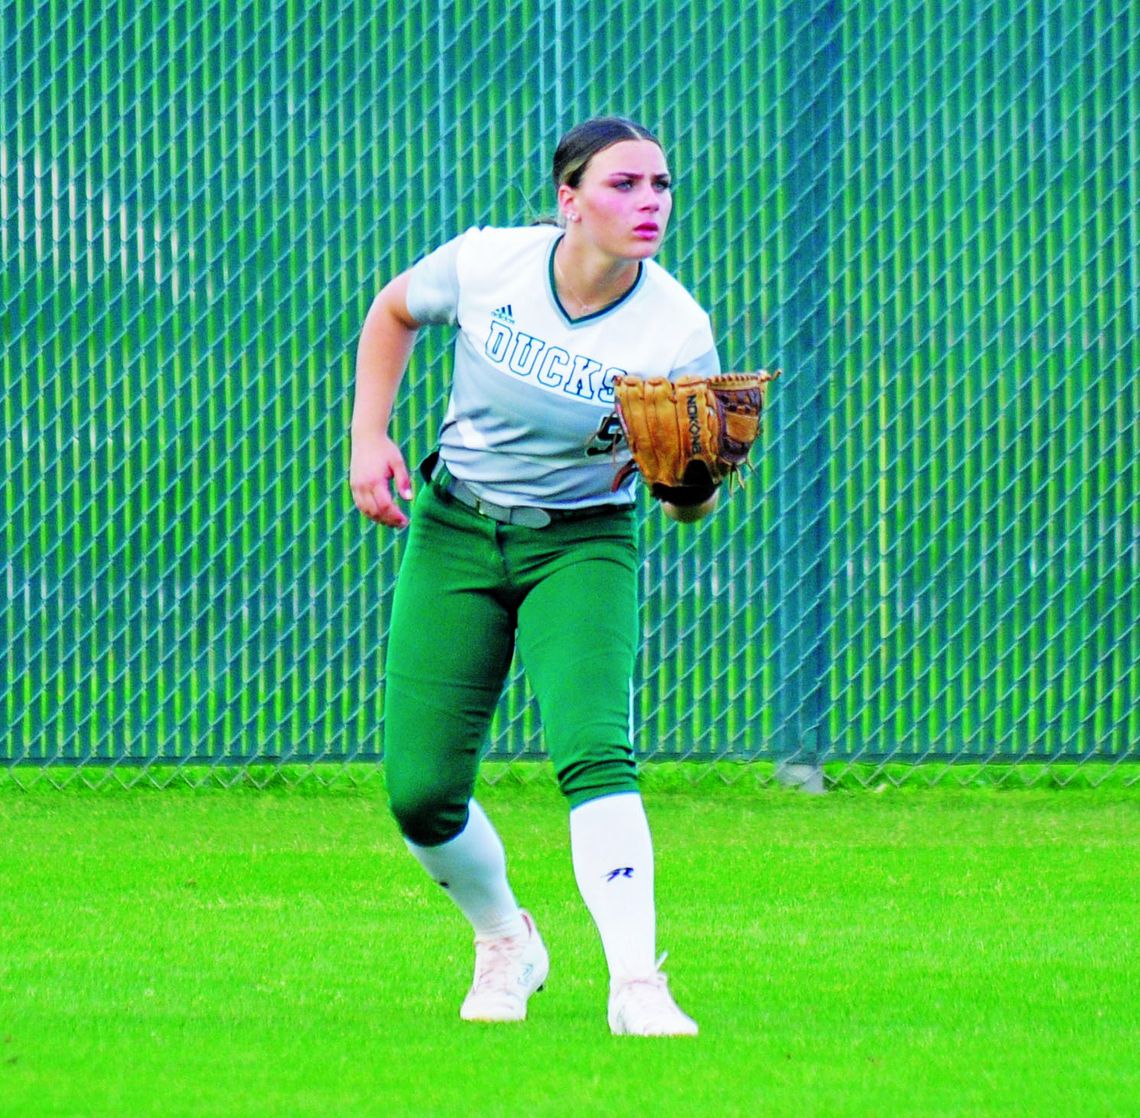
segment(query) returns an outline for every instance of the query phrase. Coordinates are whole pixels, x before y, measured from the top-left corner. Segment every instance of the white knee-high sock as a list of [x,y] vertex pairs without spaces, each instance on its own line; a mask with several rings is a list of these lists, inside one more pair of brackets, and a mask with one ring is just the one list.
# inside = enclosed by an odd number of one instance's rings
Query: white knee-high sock
[[652,974],[655,968],[655,942],[654,867],[651,835],[639,793],[617,793],[588,801],[570,810],[572,860],[577,886],[599,931],[611,979]]
[[436,846],[420,846],[405,839],[407,846],[432,879],[444,889],[471,924],[478,937],[494,937],[524,934],[526,930],[519,907],[507,879],[505,850],[499,837],[480,805],[472,799],[469,804],[469,819],[463,831],[453,839]]

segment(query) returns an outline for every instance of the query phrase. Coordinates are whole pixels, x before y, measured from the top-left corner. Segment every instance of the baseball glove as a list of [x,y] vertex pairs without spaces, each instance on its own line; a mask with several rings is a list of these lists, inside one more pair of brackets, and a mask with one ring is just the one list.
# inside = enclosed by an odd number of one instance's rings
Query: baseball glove
[[656,498],[678,505],[696,505],[708,500],[723,481],[740,471],[759,432],[768,384],[779,376],[780,370],[751,373],[728,373],[707,378],[688,376],[672,381],[663,377],[619,376],[614,381],[616,408],[633,458],[616,475],[613,486],[616,490],[636,468]]

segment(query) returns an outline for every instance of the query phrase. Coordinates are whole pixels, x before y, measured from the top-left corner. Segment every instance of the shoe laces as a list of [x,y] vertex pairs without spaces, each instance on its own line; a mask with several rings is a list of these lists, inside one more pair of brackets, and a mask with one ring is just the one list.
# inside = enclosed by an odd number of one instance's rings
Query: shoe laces
[[483,990],[502,986],[508,977],[511,968],[518,958],[525,944],[523,937],[498,937],[476,941],[476,964],[473,989]]
[[622,996],[633,1000],[640,1008],[657,1010],[661,1003],[661,993],[665,993],[667,998],[668,983],[667,976],[659,970],[667,957],[667,953],[663,953],[657,961],[654,970],[651,974],[623,979],[621,983]]
[[639,1023],[646,1021],[670,1021],[678,1023],[687,1022],[688,1018],[677,1005],[669,990],[667,977],[660,969],[666,958],[665,953],[656,962],[655,969],[651,974],[629,978],[621,982],[618,991],[626,1020]]

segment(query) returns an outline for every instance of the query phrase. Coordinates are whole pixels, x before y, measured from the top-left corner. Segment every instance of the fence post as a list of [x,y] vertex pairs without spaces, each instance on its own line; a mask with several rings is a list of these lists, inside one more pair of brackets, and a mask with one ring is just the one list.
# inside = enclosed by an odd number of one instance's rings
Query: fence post
[[783,97],[794,108],[783,138],[787,204],[782,222],[780,360],[788,375],[775,389],[779,407],[776,438],[779,558],[776,578],[778,635],[775,750],[778,780],[808,791],[823,792],[822,764],[829,746],[828,723],[830,588],[828,513],[830,441],[828,431],[830,383],[833,372],[829,365],[828,257],[831,244],[832,177],[842,143],[842,97],[839,5],[829,2],[787,5],[783,13],[788,79]]

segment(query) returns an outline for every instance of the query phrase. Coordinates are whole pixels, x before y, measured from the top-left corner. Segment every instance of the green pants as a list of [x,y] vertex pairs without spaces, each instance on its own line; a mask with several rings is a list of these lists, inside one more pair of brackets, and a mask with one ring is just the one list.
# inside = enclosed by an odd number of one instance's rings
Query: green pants
[[415,502],[393,602],[386,654],[384,734],[385,767],[390,806],[405,837],[422,846],[447,842],[463,829],[490,723],[505,683],[516,645],[540,709],[546,746],[562,790],[573,806],[599,796],[636,789],[636,769],[630,742],[631,684],[638,639],[637,552],[634,515],[631,509],[535,528],[499,523],[482,516],[430,484],[422,486]]

